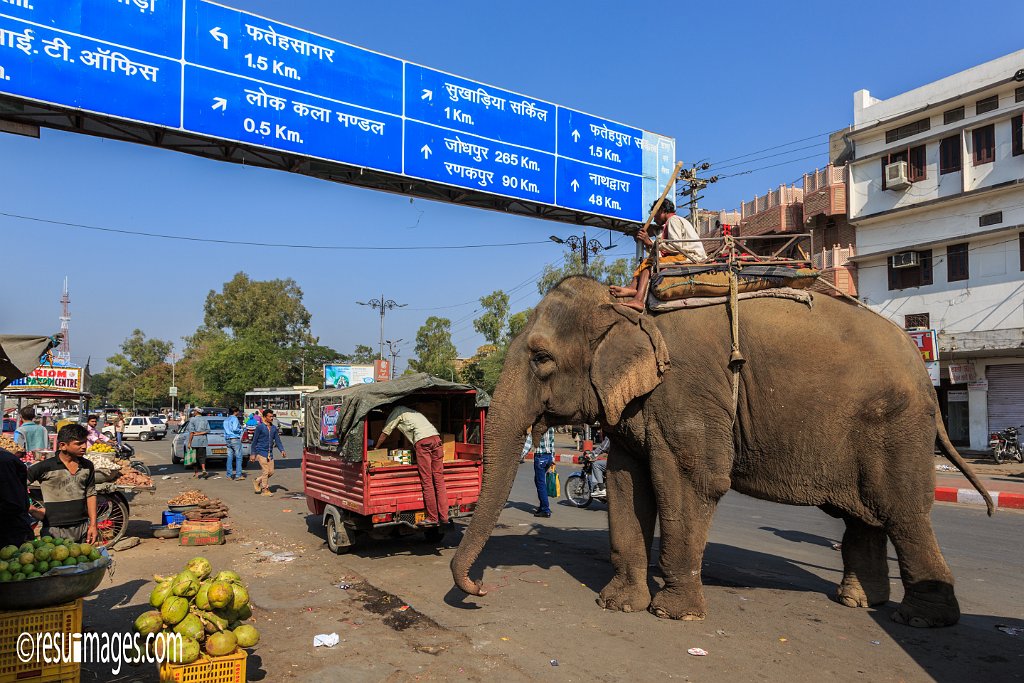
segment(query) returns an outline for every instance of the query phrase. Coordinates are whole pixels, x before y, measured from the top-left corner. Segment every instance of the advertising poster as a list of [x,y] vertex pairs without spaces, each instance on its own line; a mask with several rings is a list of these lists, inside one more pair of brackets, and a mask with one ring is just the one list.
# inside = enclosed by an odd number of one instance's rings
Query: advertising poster
[[20,391],[31,392],[46,391],[73,394],[81,393],[83,376],[82,369],[78,367],[62,366],[47,366],[38,367],[25,377],[14,381],[6,388],[5,392],[15,393]]
[[325,388],[344,388],[361,384],[374,382],[374,365],[366,365],[328,364],[324,366]]
[[320,437],[320,441],[321,445],[337,445],[339,441],[337,433],[337,424],[340,414],[341,404],[334,404],[332,405],[326,405],[321,408]]

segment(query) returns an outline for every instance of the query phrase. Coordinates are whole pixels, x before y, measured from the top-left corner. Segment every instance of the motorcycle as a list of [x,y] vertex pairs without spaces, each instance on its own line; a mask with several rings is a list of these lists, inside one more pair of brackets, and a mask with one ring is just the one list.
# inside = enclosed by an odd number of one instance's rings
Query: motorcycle
[[993,457],[996,463],[1000,464],[1009,457],[1013,457],[1018,462],[1024,462],[1024,454],[1019,439],[1020,428],[1024,428],[1024,426],[1019,427],[1009,427],[1000,432],[993,432],[990,436],[989,446],[992,450]]
[[565,479],[564,490],[566,499],[575,506],[581,508],[588,507],[593,500],[607,503],[607,489],[603,487],[598,489],[593,485],[593,475],[594,463],[597,459],[591,451],[584,451],[581,470],[570,475]]

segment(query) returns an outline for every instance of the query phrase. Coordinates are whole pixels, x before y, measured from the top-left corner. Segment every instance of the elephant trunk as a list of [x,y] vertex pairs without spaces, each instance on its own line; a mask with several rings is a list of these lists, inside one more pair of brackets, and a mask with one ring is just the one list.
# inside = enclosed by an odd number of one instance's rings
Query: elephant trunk
[[475,512],[450,565],[455,585],[468,594],[481,596],[486,594],[481,583],[472,581],[467,574],[482,551],[507,500],[518,469],[519,460],[527,428],[534,424],[541,411],[538,407],[534,412],[527,403],[529,392],[525,368],[511,368],[506,365],[494,395],[488,414],[484,439],[482,488]]

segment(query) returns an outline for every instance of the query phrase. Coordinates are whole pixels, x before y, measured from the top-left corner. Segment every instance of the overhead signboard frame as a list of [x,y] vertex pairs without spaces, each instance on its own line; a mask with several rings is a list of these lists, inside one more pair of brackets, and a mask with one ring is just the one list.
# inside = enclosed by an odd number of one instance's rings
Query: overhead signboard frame
[[0,6],[0,119],[148,144],[221,160],[280,169],[370,188],[546,219],[629,231],[646,217],[647,207],[670,179],[675,159],[675,140],[528,96],[391,57],[206,0],[6,0]]

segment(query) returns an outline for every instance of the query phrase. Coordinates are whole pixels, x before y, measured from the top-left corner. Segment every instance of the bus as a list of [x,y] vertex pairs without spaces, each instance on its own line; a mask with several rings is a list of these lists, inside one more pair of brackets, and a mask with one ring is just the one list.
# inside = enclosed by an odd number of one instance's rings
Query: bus
[[305,415],[305,395],[320,388],[315,386],[294,386],[290,387],[255,388],[244,395],[243,407],[246,417],[255,410],[269,408],[274,411],[284,434],[297,435],[304,429]]

